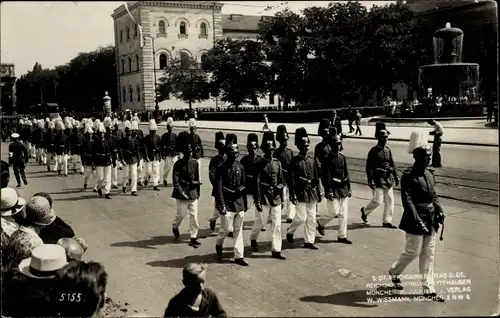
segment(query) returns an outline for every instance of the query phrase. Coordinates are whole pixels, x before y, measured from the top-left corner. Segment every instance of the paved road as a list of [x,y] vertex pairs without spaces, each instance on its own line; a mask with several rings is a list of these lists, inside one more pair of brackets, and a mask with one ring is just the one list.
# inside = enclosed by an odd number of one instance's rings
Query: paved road
[[[209,187],[203,187],[200,205],[200,223],[202,227],[202,246],[197,250],[187,246],[187,222],[181,226],[182,240],[178,243],[173,241],[170,226],[175,210],[175,202],[170,198],[171,188],[162,188],[160,193],[148,189],[139,191],[139,197],[125,196],[113,190],[113,200],[98,199],[95,193],[82,191],[81,175],[70,175],[66,178],[48,172],[43,168],[32,164],[27,168],[29,185],[19,192],[27,198],[35,192],[44,191],[51,193],[55,200],[54,207],[58,215],[70,223],[77,235],[85,237],[90,246],[84,259],[103,262],[109,274],[108,293],[118,305],[109,307],[116,312],[107,311],[110,317],[127,316],[137,311],[157,317],[161,315],[168,301],[181,287],[181,269],[186,261],[201,261],[209,264],[207,285],[216,290],[229,316],[291,317],[296,316],[390,316],[401,317],[401,313],[410,316],[491,315],[498,304],[498,261],[499,257],[498,222],[498,208],[466,204],[444,199],[442,203],[448,215],[446,226],[445,241],[437,243],[435,274],[452,273],[470,280],[461,285],[455,280],[439,278],[439,292],[451,300],[444,303],[431,303],[399,301],[393,296],[372,295],[376,290],[370,283],[385,283],[387,270],[403,248],[404,232],[379,228],[382,211],[377,211],[370,217],[371,227],[359,226],[359,208],[368,202],[370,191],[364,186],[353,185],[354,195],[350,202],[349,236],[355,244],[349,246],[336,244],[336,223],[332,224],[324,239],[318,240],[319,251],[312,251],[290,247],[285,241],[283,254],[289,259],[282,262],[268,258],[268,253],[246,254],[251,267],[242,268],[230,263],[215,262],[214,238],[205,230],[212,207]],[[247,246],[252,216],[252,211],[245,218],[245,238]],[[262,246],[269,250],[270,235],[268,230],[261,235]],[[399,222],[401,213],[400,200],[396,193],[395,224]],[[202,179],[208,184],[207,160],[203,160]],[[418,262],[413,262],[407,270],[408,274],[418,274]],[[418,293],[419,287],[407,287],[405,293]],[[300,228],[296,236],[302,243],[303,232]],[[228,258],[231,253],[229,240],[225,248]],[[463,292],[452,291],[451,287],[464,287]],[[5,158],[5,145],[2,143],[2,157]]]

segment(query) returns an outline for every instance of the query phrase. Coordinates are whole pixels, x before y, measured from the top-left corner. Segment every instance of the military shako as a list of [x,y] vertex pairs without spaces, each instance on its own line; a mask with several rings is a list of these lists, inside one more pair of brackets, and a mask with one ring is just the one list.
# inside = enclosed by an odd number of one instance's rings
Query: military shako
[[287,130],[285,125],[280,125],[277,127],[276,136],[276,140],[279,142],[285,141],[289,139],[289,134],[288,136]]
[[304,145],[308,145],[310,144],[310,140],[308,136],[308,134],[305,128],[301,127],[299,128],[297,128],[295,132],[295,146],[299,147]]
[[329,119],[323,118],[320,122],[318,128],[318,135],[320,136],[324,136],[326,132],[328,135],[329,131],[330,123]]
[[215,133],[215,148],[219,150],[219,149],[225,145],[225,137],[222,131],[219,131]]
[[[255,150],[259,148],[258,142],[258,138],[257,134],[253,133],[249,133],[247,137],[247,148]],[[264,134],[265,136],[265,133]]]
[[185,131],[182,132],[178,134],[176,145],[176,151],[182,153],[188,152],[192,151],[191,146],[189,140],[189,132]]
[[276,145],[274,136],[273,132],[269,131],[267,131],[263,133],[263,135],[261,149],[265,152],[268,150],[274,150],[276,149]]

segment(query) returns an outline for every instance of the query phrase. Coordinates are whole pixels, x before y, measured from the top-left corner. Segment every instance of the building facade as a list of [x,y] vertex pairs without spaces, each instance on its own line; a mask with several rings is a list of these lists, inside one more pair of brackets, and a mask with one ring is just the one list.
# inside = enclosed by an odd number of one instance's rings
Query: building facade
[[[223,4],[219,2],[193,1],[136,1],[127,3],[130,15],[123,4],[113,12],[116,53],[117,88],[121,99],[117,101],[119,109],[129,109],[134,110],[151,109],[155,108],[155,86],[159,85],[162,77],[171,60],[177,58],[190,57],[201,63],[202,55],[212,48],[215,41],[221,38],[228,37],[236,39],[255,39],[258,34],[258,25],[262,18],[258,16],[224,15],[221,12]],[[186,108],[187,104],[172,97],[159,103],[160,109],[173,109]],[[225,105],[212,99],[201,103],[195,103],[192,107],[212,107]],[[270,99],[274,102],[274,98],[266,98],[259,101],[260,105],[268,106]],[[142,25],[142,42],[138,28],[136,24]]]
[[0,100],[0,113],[5,114],[10,114],[15,113],[16,109],[16,84],[15,86],[16,79],[15,72],[15,68],[14,64],[0,64],[0,93],[1,91]]

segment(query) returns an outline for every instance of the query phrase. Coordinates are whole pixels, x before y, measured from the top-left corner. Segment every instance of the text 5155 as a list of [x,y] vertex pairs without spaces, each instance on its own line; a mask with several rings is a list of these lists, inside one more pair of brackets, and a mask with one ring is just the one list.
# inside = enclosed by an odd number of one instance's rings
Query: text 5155
[[59,301],[62,302],[81,302],[81,293],[62,293],[60,296]]

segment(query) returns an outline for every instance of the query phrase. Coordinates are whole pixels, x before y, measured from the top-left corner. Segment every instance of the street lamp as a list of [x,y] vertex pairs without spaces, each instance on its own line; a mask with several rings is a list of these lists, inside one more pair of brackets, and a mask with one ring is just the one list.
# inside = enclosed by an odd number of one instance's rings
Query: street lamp
[[155,107],[159,106],[158,105],[157,87],[156,65],[156,55],[154,42],[155,42],[153,37],[150,35],[145,35],[142,37],[146,38],[150,38],[152,43],[153,64],[154,78],[154,87],[155,103]]

